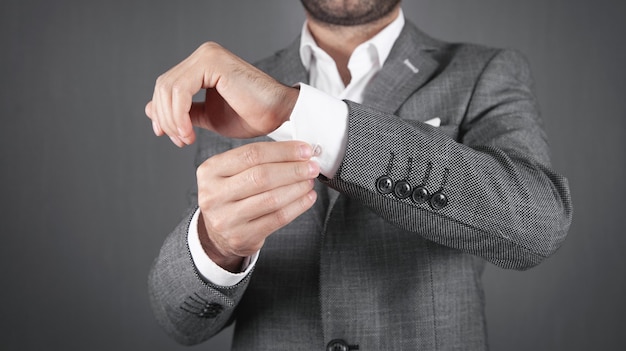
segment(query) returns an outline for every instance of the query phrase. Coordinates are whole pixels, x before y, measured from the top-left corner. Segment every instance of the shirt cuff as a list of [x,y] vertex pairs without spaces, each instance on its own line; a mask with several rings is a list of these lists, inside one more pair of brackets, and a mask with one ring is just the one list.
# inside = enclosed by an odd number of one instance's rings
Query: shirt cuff
[[315,159],[319,164],[321,173],[328,178],[334,177],[344,157],[347,140],[348,107],[345,102],[308,85],[299,83],[300,93],[289,120],[267,136],[277,141],[300,140],[309,143],[314,149],[316,155]]
[[242,272],[238,273],[233,273],[225,270],[212,261],[204,251],[200,242],[197,229],[198,221],[200,210],[197,208],[190,222],[187,239],[189,248],[193,262],[202,278],[216,285],[227,287],[236,285],[247,276],[254,266],[259,256],[259,251],[250,257],[246,258],[242,267]]

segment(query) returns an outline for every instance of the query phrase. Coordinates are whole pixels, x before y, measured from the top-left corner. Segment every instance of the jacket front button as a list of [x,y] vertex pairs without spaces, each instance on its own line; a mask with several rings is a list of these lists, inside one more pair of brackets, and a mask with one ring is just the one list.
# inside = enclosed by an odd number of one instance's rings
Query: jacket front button
[[348,344],[344,341],[339,339],[335,339],[335,340],[330,341],[327,346],[327,351],[349,351],[350,349]]
[[388,194],[392,192],[394,187],[394,183],[392,179],[388,176],[382,176],[377,180],[376,185],[377,189],[380,193],[384,194]]

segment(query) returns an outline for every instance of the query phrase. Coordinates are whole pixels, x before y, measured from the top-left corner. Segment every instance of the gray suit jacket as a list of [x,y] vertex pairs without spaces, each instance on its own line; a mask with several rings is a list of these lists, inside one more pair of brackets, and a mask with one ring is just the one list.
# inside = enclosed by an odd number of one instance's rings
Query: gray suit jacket
[[[186,235],[190,214],[167,238],[149,276],[151,302],[158,321],[171,336],[185,345],[202,342],[236,319],[233,347],[238,350],[324,350],[329,340],[340,339],[363,350],[482,350],[487,348],[481,275],[485,260],[504,268],[528,269],[553,253],[564,239],[571,220],[572,210],[567,180],[550,169],[548,149],[531,86],[529,67],[518,53],[470,45],[445,43],[432,39],[407,22],[382,70],[367,88],[363,105],[350,102],[347,151],[338,173],[332,180],[321,177],[316,187],[319,197],[313,208],[268,238],[253,272],[235,287],[218,287],[199,278],[188,252]],[[259,67],[287,85],[307,81],[307,74],[300,63],[297,40],[290,47],[259,63]],[[204,131],[199,138],[197,165],[210,156],[247,142],[223,138]],[[434,128],[422,122],[437,116],[442,120],[441,128]]]

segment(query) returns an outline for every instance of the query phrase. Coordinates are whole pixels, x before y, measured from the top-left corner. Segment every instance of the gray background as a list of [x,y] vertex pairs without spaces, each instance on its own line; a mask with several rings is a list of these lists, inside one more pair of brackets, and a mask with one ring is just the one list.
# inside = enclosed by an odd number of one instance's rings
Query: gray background
[[[157,76],[192,52],[201,42],[214,39],[248,60],[256,60],[290,43],[299,31],[304,17],[299,1],[147,1],[3,0],[0,5],[0,165],[1,206],[0,235],[0,349],[7,350],[173,350],[181,348],[163,334],[153,319],[147,302],[146,275],[164,237],[177,223],[186,204],[185,194],[194,181],[193,147],[179,150],[165,138],[155,138],[143,111]],[[489,267],[484,276],[492,350],[613,350],[626,348],[626,266],[624,233],[626,98],[625,2],[617,0],[476,0],[470,1],[428,0],[404,2],[405,14],[427,32],[442,39],[517,48],[527,55],[533,68],[556,168],[570,179],[576,213],[568,240],[557,254],[530,272],[515,272]],[[228,331],[198,349],[226,350],[230,339]]]

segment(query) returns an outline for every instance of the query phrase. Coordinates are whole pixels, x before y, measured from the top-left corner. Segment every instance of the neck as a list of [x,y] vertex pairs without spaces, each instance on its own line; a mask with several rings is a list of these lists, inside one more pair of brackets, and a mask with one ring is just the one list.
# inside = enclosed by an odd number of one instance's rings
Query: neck
[[351,79],[350,73],[348,69],[348,62],[353,52],[357,46],[373,37],[398,17],[400,7],[398,6],[387,15],[373,22],[365,24],[353,26],[346,26],[334,25],[317,21],[307,14],[308,28],[316,42],[318,46],[331,56],[335,62],[340,75],[345,85],[349,83]]

